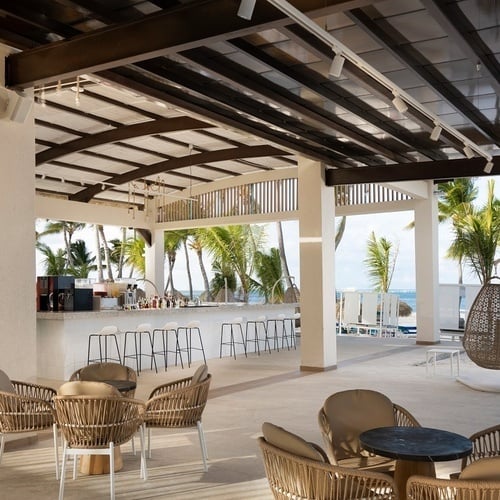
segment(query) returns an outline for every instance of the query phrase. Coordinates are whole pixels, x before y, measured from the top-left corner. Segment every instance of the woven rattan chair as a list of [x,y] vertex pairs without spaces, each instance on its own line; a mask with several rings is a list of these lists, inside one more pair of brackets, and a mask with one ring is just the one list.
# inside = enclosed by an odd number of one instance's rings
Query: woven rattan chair
[[391,402],[389,398],[380,392],[362,389],[355,389],[338,392],[328,397],[319,412],[318,418],[320,427],[331,463],[348,467],[386,472],[393,471],[395,467],[395,460],[371,454],[363,450],[359,442],[359,435],[363,432],[373,428],[387,426],[420,426],[416,419],[404,408]]
[[[121,364],[110,362],[105,362],[101,363],[94,363],[77,370],[70,376],[70,381],[93,381],[100,382],[108,380],[127,380],[137,382],[137,373],[131,368]],[[135,394],[135,389],[122,393],[123,397],[134,398]]]
[[203,460],[204,470],[207,471],[207,451],[202,424],[202,414],[206,405],[211,378],[206,365],[201,365],[192,377],[188,377],[158,386],[152,391],[146,404],[145,422],[148,433],[148,454],[151,459],[151,428],[182,428],[197,427]]
[[[500,456],[500,424],[479,431],[470,436],[473,448],[471,454],[463,458],[460,469],[462,471],[470,464],[478,460],[483,458]],[[460,473],[456,473],[450,474],[450,478],[457,479]]]
[[5,437],[8,434],[34,432],[52,428],[53,432],[56,478],[59,478],[58,449],[58,436],[55,424],[52,400],[56,393],[54,389],[45,386],[9,379],[5,373],[0,369],[0,462],[3,456]]
[[463,343],[466,352],[470,359],[480,367],[499,370],[500,368],[500,284],[494,283],[486,283],[482,287],[475,299],[468,314],[464,332]]
[[266,473],[270,488],[276,500],[303,499],[330,500],[379,499],[377,500],[389,499],[394,500],[398,498],[395,484],[390,476],[381,473],[351,469],[333,465],[328,463],[301,456],[282,449],[268,442],[263,437],[259,437],[258,441],[263,457]]
[[416,476],[409,477],[406,488],[407,500],[500,500],[500,481],[474,480],[455,479],[455,480],[433,478],[425,476]]
[[[96,455],[110,455],[110,498],[115,499],[114,470],[114,448],[131,440],[136,432],[140,430],[141,448],[141,463],[140,474],[143,479],[147,479],[144,439],[144,403],[136,400],[123,397],[118,394],[111,396],[81,395],[62,395],[54,397],[56,420],[64,438],[63,455],[60,483],[59,500],[63,499],[64,491],[66,459],[69,455],[74,457],[85,454]],[[74,480],[76,477],[76,466],[73,470]]]

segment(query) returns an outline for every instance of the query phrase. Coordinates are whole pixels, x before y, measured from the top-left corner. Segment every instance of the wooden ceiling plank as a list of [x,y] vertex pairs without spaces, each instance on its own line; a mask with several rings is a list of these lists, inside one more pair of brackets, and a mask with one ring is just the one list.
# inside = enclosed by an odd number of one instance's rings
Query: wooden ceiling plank
[[344,161],[332,158],[328,151],[322,148],[309,146],[303,141],[264,126],[262,126],[251,120],[192,95],[187,95],[180,90],[163,82],[159,82],[157,78],[152,78],[137,69],[129,68],[120,68],[100,73],[102,77],[108,80],[128,87],[142,94],[168,101],[171,105],[182,108],[234,129],[242,131],[276,144],[284,148],[291,154],[298,153],[310,158],[330,164],[346,167],[353,166],[348,159]]
[[445,79],[444,75],[435,68],[422,54],[417,52],[408,41],[402,42],[405,38],[403,33],[397,32],[397,37],[389,33],[395,29],[380,19],[375,22],[362,9],[356,9],[348,13],[349,17],[364,29],[367,34],[374,38],[388,51],[397,59],[423,79],[426,83],[452,107],[468,118],[473,125],[491,141],[498,143],[500,139],[496,131],[489,123],[487,119],[450,81]]
[[[206,68],[230,82],[235,82],[239,85],[271,100],[286,109],[291,109],[298,116],[303,116],[335,130],[352,141],[356,145],[366,150],[365,154],[375,153],[394,161],[403,161],[408,160],[399,154],[386,148],[380,141],[374,140],[370,134],[363,134],[335,115],[295,94],[289,91],[227,59],[221,60],[219,54],[208,48],[202,48],[182,52],[181,55]],[[333,137],[330,140],[332,149],[344,155],[354,157],[361,153],[348,144]]]

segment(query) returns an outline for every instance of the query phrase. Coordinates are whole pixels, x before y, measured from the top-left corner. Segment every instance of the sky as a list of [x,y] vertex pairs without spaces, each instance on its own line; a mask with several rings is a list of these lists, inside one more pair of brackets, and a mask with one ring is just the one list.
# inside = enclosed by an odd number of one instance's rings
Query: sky
[[[393,243],[399,249],[390,290],[415,290],[414,231],[404,228],[415,219],[412,211],[373,215],[348,216],[344,235],[336,253],[335,279],[337,290],[356,289],[368,289],[372,288],[365,263],[368,237],[373,230],[377,238],[384,237]],[[451,226],[447,224],[439,224],[439,283],[458,283],[458,268],[456,262],[446,258],[445,254],[452,240]],[[284,221],[282,224],[287,258],[291,275],[295,277],[295,282],[300,289],[299,241],[299,229],[297,221]],[[174,285],[179,290],[188,290],[188,285],[185,270],[184,252],[179,252],[174,269]],[[203,290],[202,280],[196,256],[192,254],[190,260],[194,290]],[[85,239],[88,249],[95,255],[93,230],[88,229],[83,233],[77,233],[74,239]],[[487,177],[477,179],[476,184],[479,189],[479,195],[476,203],[481,206],[486,198]],[[267,224],[267,247],[277,247],[276,224]],[[53,251],[64,247],[62,237],[50,236],[42,240],[52,247]],[[119,227],[105,226],[107,239],[120,238]],[[466,270],[464,274],[464,283],[469,284],[479,283],[476,277]],[[45,275],[40,256],[37,251],[37,275]],[[500,198],[500,182],[496,182],[495,189],[496,198]],[[205,255],[205,268],[210,269],[210,259]],[[43,227],[44,221],[37,221],[37,228]]]

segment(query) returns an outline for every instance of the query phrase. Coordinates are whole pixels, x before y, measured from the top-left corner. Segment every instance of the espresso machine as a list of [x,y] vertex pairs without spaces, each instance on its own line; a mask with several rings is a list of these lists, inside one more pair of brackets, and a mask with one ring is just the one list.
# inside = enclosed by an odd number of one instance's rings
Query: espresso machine
[[37,277],[37,311],[64,311],[65,299],[68,293],[68,290],[74,289],[74,276],[54,276],[41,276]]

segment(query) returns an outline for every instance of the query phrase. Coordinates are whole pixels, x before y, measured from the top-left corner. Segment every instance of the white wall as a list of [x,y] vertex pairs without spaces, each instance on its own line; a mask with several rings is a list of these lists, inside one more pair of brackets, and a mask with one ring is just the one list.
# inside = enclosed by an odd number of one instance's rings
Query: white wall
[[0,304],[0,366],[11,378],[25,380],[35,377],[37,372],[35,303],[36,291],[35,266],[34,185],[35,152],[33,115],[31,111],[23,124],[0,118],[0,225],[1,229],[0,262],[1,295]]

